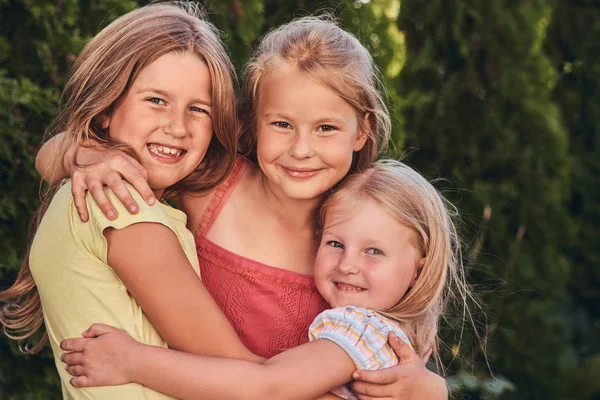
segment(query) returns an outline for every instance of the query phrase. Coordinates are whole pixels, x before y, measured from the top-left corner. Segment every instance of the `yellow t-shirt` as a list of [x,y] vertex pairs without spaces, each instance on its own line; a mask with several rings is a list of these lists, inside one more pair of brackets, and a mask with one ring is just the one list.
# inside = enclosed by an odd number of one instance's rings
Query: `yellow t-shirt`
[[109,227],[120,229],[139,222],[150,222],[159,223],[171,229],[177,236],[194,270],[200,274],[193,235],[186,227],[186,215],[180,211],[158,202],[152,206],[148,206],[137,192],[129,185],[129,189],[140,208],[138,214],[130,215],[111,190],[105,189],[119,215],[113,222],[107,219],[88,193],[86,200],[89,213],[89,222],[81,223],[71,193],[71,182],[67,181],[54,196],[35,236],[30,253],[30,268],[41,297],[45,324],[59,374],[64,398],[77,400],[84,399],[170,399],[170,397],[137,384],[117,386],[77,389],[68,384],[71,377],[65,370],[65,364],[60,361],[62,351],[59,346],[61,340],[71,337],[79,337],[92,323],[99,322],[115,326],[124,330],[139,342],[151,345],[166,347],[165,343],[119,278],[107,263],[107,243],[102,231]]

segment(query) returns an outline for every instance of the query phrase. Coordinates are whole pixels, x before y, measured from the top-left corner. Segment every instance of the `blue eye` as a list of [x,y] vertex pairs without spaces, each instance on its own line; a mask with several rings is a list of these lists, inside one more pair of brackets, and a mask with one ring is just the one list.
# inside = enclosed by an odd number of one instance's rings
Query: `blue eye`
[[345,246],[341,243],[337,241],[332,240],[327,242],[327,245],[331,246],[331,247],[343,249],[344,247]]
[[369,254],[376,255],[385,255],[384,252],[376,248],[370,248],[365,251]]
[[272,122],[272,126],[273,125],[279,128],[285,129],[289,129],[292,127],[289,123],[282,121],[274,121],[276,122]]
[[165,104],[164,100],[160,99],[161,98],[151,97],[153,98],[148,98],[147,100],[153,103],[158,105],[162,105]]

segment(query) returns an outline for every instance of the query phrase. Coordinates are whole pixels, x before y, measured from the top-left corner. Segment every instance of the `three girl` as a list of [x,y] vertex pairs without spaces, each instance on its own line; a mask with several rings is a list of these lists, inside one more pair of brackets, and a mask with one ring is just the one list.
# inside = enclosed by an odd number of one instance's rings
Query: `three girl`
[[[355,369],[375,370],[395,365],[398,359],[387,343],[388,334],[394,335],[413,345],[418,353],[422,352],[426,339],[422,328],[437,320],[446,302],[450,284],[455,284],[466,294],[460,266],[459,245],[455,229],[442,198],[432,186],[416,172],[403,164],[395,161],[381,161],[359,174],[346,178],[325,202],[320,212],[321,240],[315,263],[315,281],[320,292],[333,308],[320,314],[312,324],[310,330],[311,342],[286,351],[260,364],[241,361],[199,357],[136,343],[121,331],[104,325],[94,325],[83,335],[87,338],[65,340],[61,345],[63,349],[77,352],[64,354],[63,359],[68,364],[67,371],[76,376],[72,381],[73,386],[106,385],[137,382],[183,399],[201,398],[206,399],[307,399],[332,389],[341,398],[357,398],[343,384],[350,380]],[[244,384],[228,387],[231,376]]]
[[[246,123],[241,144],[254,163],[239,157],[223,184],[217,171],[230,169],[230,157],[235,154],[234,142],[223,140],[233,136],[226,123],[235,114],[231,103],[225,101],[228,86],[216,82],[230,71],[209,67],[212,98],[185,107],[194,113],[208,111],[215,133],[198,173],[177,186],[177,203],[187,214],[189,228],[194,232],[202,281],[249,350],[263,357],[271,357],[308,340],[308,325],[328,306],[317,290],[312,277],[318,243],[315,233],[316,212],[326,193],[349,173],[364,169],[375,159],[381,144],[389,139],[389,118],[375,88],[375,76],[370,56],[357,40],[331,22],[307,18],[286,25],[266,36],[248,67],[245,92],[247,100],[242,120]],[[231,328],[216,314],[199,279],[177,266],[180,260],[172,255],[173,241],[162,235],[150,242],[148,237],[140,235],[140,240],[113,241],[119,248],[108,253],[139,260],[124,268],[128,273],[117,273],[171,348],[199,354],[250,359],[254,356],[230,336]],[[150,197],[148,188],[140,177],[149,168],[128,156],[118,155],[93,165],[98,158],[107,159],[107,153],[91,146],[74,152],[71,146],[54,177],[68,174],[64,167],[73,171],[72,189],[77,210],[91,225],[98,221],[121,221],[136,199],[138,214],[143,214],[147,207],[135,191],[129,193],[120,176],[130,179],[144,199]],[[164,109],[167,129],[181,133],[184,119],[172,110],[181,110],[183,102],[171,99],[161,89],[144,100]],[[159,140],[134,143],[135,150],[166,158],[186,156],[185,148]],[[444,381],[421,367],[412,375],[415,387],[424,398],[432,391],[438,392]],[[123,95],[102,103],[90,120],[100,122],[119,108]],[[38,165],[48,179],[53,179],[51,169],[45,167],[55,156],[56,146],[48,145],[39,155]],[[378,391],[384,396],[392,396],[400,391],[395,384],[362,386],[361,391]],[[63,309],[61,313],[87,327],[94,316]],[[119,92],[141,94],[133,90],[138,75],[129,71],[130,85]],[[95,297],[104,306],[112,302],[110,293]],[[123,130],[123,140],[138,127],[133,123]],[[124,229],[110,229],[108,233],[148,225],[136,223]],[[85,193],[86,188],[99,201],[100,209]],[[188,79],[192,72],[167,73]],[[212,155],[212,148],[220,145],[225,151]],[[116,197],[125,199],[126,207],[116,204]],[[111,319],[97,318],[95,320],[120,325]],[[139,115],[136,121],[142,125],[147,117]],[[71,168],[72,164],[86,165],[85,169]],[[208,60],[216,55],[208,52],[202,56]],[[403,388],[408,382],[392,379]],[[106,191],[101,188],[105,181],[112,190]],[[428,384],[416,386],[418,377]],[[142,24],[138,17],[132,29]],[[56,303],[43,308],[61,308]],[[107,138],[99,136],[99,143],[105,143]],[[99,34],[98,44],[107,36]],[[400,366],[389,371],[402,371]],[[61,337],[75,336],[81,331]],[[155,50],[147,40],[148,48]]]

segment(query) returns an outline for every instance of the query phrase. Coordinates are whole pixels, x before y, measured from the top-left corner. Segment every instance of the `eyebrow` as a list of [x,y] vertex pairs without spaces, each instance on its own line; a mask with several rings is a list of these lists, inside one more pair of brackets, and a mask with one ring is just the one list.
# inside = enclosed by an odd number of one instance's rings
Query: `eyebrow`
[[[137,93],[152,92],[159,94],[162,96],[166,97],[170,97],[169,93],[163,90],[149,87],[145,87],[138,90]],[[200,103],[205,105],[209,107],[212,107],[211,102],[198,98],[193,100],[193,103]]]
[[[326,123],[330,123],[343,124],[344,120],[340,118],[330,117],[325,117],[314,121],[314,123],[321,124]],[[288,120],[293,120],[293,118],[286,114],[277,112],[278,113],[267,113],[262,116],[265,118],[273,117],[277,118],[280,118]]]
[[285,114],[281,113],[267,113],[262,116],[264,117],[273,117],[285,119],[291,120],[292,118],[289,116]]

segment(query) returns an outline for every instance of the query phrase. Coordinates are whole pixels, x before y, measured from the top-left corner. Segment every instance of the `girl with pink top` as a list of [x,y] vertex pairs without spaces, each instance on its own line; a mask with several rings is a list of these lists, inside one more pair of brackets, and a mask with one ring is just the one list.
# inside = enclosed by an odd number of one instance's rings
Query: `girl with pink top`
[[[184,193],[175,200],[188,217],[188,227],[195,235],[202,280],[250,351],[264,357],[271,357],[308,340],[308,327],[318,314],[328,307],[316,288],[312,275],[319,242],[316,236],[316,211],[326,194],[349,173],[367,168],[375,159],[390,138],[390,117],[376,89],[376,75],[369,52],[352,36],[330,21],[316,18],[303,18],[285,25],[265,36],[246,69],[245,97],[240,120],[245,125],[240,142],[246,158],[240,157],[226,180],[216,188],[201,195]],[[108,217],[115,217],[115,211],[102,188],[105,183],[132,212],[138,208],[121,179],[129,180],[140,194],[151,203],[153,199],[144,179],[145,170],[125,154],[112,155],[85,148],[76,157],[86,168],[71,168],[71,153],[65,164],[73,179],[73,193],[81,218],[86,220],[85,193],[87,189]],[[443,379],[422,367],[408,369],[401,365],[376,374],[365,373],[353,387],[356,393],[380,397],[398,397],[414,390],[415,398],[446,398]],[[46,178],[49,174],[43,167],[53,155],[53,144],[47,144],[38,157],[38,169]]]

